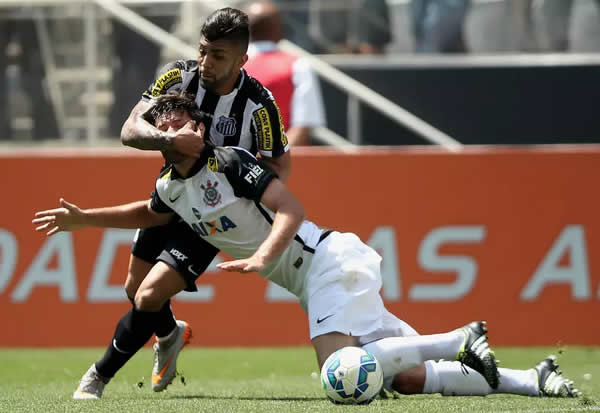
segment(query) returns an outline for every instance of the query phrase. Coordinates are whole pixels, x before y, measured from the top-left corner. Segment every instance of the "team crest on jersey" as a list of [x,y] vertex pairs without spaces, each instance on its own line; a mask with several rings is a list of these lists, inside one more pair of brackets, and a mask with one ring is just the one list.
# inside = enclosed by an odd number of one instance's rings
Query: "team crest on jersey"
[[216,131],[220,133],[224,136],[232,136],[236,134],[236,121],[234,118],[228,117],[221,115],[215,127]]
[[221,194],[217,191],[218,182],[212,183],[208,179],[206,186],[202,184],[201,187],[204,191],[204,197],[203,199],[206,205],[213,207],[217,205],[217,204],[221,202]]
[[208,169],[213,172],[217,172],[218,170],[218,163],[216,157],[209,157],[208,159],[207,166],[208,164]]

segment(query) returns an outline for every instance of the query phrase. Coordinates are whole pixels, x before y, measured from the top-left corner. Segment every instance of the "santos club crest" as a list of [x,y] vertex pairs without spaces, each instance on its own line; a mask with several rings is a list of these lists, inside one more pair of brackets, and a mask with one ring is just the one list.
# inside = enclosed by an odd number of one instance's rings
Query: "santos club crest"
[[203,201],[209,206],[213,207],[220,203],[221,199],[221,194],[217,191],[218,182],[214,182],[214,186],[209,179],[205,187],[202,183],[201,188],[205,191]]
[[223,116],[220,116],[218,122],[215,127],[216,131],[220,133],[225,136],[234,136],[236,133],[236,122],[235,118]]

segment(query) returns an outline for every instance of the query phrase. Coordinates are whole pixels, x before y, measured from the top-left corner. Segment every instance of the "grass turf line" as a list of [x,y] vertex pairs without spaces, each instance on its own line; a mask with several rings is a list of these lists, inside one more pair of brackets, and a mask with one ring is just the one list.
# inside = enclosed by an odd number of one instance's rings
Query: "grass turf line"
[[[102,355],[103,349],[0,349],[0,412],[148,412],[152,411],[201,412],[270,412],[274,411],[295,412],[364,411],[391,412],[405,411],[434,412],[559,412],[600,411],[600,347],[566,347],[560,355],[557,348],[497,348],[496,352],[502,367],[527,369],[549,354],[557,354],[562,372],[574,381],[586,397],[578,399],[557,399],[502,395],[483,397],[443,397],[439,395],[402,396],[385,400],[376,400],[369,406],[335,406],[325,399],[318,378],[313,377],[317,370],[314,352],[308,347],[251,349],[245,348],[228,348],[224,349],[189,347],[181,353],[178,364],[180,374],[166,392],[153,393],[150,388],[152,352],[146,347],[123,368],[106,388],[102,400],[78,401],[70,399],[81,376],[93,362]],[[585,373],[591,375],[591,379],[583,379]]]

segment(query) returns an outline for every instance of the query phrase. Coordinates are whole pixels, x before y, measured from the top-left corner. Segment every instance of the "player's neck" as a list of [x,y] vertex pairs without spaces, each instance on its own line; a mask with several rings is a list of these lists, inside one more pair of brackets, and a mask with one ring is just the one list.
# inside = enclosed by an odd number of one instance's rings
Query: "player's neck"
[[241,72],[238,72],[237,76],[232,76],[232,78],[227,81],[224,85],[217,90],[214,91],[215,94],[219,96],[224,96],[229,94],[234,90],[240,76],[242,75]]
[[197,159],[193,158],[187,158],[179,162],[174,164],[174,167],[179,175],[184,178],[187,178]]

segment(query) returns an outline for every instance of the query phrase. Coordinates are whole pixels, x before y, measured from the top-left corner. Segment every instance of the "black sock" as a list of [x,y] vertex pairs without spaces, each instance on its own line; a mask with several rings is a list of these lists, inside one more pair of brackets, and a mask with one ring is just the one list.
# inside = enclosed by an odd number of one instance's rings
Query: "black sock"
[[137,310],[134,306],[130,311],[123,316],[117,325],[113,339],[111,343],[108,347],[102,359],[95,363],[98,373],[107,378],[112,378],[116,373],[151,337],[154,332],[154,325],[156,321],[157,312],[145,312]]
[[157,314],[156,321],[155,329],[154,331],[157,337],[165,337],[169,334],[175,329],[176,325],[175,318],[172,312],[170,304],[170,300],[168,300],[159,311]]

